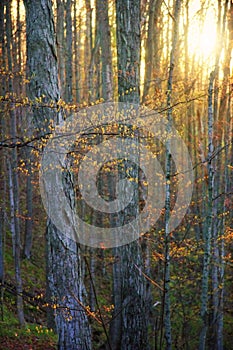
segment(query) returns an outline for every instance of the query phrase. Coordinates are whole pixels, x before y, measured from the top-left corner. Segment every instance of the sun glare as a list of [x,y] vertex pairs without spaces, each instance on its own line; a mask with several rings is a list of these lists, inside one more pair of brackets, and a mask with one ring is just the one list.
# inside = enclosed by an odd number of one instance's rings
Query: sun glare
[[188,41],[189,45],[189,52],[192,57],[194,54],[197,59],[201,59],[205,64],[211,64],[214,60],[215,55],[217,38],[216,23],[217,21],[215,4],[206,8],[201,10],[201,5],[200,1],[191,1],[190,6],[190,24]]

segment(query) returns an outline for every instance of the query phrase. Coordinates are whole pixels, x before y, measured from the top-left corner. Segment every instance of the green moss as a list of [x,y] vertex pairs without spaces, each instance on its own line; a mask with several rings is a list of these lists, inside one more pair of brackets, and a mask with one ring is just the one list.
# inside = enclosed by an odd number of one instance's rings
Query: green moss
[[53,330],[47,328],[41,325],[27,323],[24,328],[20,328],[18,323],[17,316],[12,312],[4,305],[3,312],[3,320],[0,321],[0,338],[6,337],[12,339],[19,339],[23,338],[27,339],[27,343],[30,342],[30,338],[34,338],[36,336],[37,339],[42,341],[42,342],[46,341],[50,344],[56,344],[57,340],[57,337]]

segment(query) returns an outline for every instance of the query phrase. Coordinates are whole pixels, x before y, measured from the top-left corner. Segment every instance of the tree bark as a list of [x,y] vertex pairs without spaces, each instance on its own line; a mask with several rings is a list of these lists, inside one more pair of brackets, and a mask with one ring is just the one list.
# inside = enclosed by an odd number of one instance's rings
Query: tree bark
[[[47,280],[50,308],[54,313],[56,328],[58,335],[58,349],[63,350],[91,350],[91,336],[86,314],[82,306],[83,304],[84,285],[82,276],[80,250],[76,242],[68,238],[68,235],[59,231],[48,218],[46,237],[47,273]],[[52,9],[52,4],[50,0],[41,0],[33,3],[29,0],[25,0],[27,28],[27,63],[28,75],[30,79],[28,86],[28,97],[33,100],[38,97],[48,104],[52,101],[56,104],[60,97],[58,85],[58,72]],[[49,130],[49,120],[52,119],[56,125],[62,120],[61,115],[57,112],[55,108],[43,107],[30,111],[35,113],[32,116],[37,132]],[[72,179],[68,167],[64,179],[65,192],[69,195],[70,201],[70,205],[74,205],[74,191]]]
[[[171,203],[171,162],[172,158],[171,153],[171,144],[168,138],[166,142],[166,156],[165,163],[166,185],[165,208],[165,242],[164,265],[164,291],[163,298],[162,319],[162,323],[164,323],[164,335],[166,343],[166,350],[172,350],[172,332],[171,321],[170,298],[170,258],[170,235],[171,235],[169,223],[170,219]],[[174,22],[173,27],[172,46],[170,56],[169,72],[167,86],[167,121],[168,119],[167,132],[169,133],[171,129],[172,125],[172,102],[173,80],[174,71],[175,63],[175,56],[177,51],[177,47],[179,35],[179,24],[181,4],[181,0],[176,0],[174,7]],[[161,346],[162,336],[160,340],[160,344]]]
[[[146,282],[144,277],[141,272],[143,267],[143,262],[141,246],[139,240],[117,248],[117,259],[119,259],[119,266],[115,265],[115,272],[114,279],[115,286],[120,283],[121,298],[114,299],[120,303],[115,305],[116,311],[121,309],[121,317],[118,318],[115,323],[121,330],[117,329],[118,336],[117,343],[121,335],[121,342],[120,349],[125,350],[148,349],[148,338],[147,334],[148,318],[148,306],[146,303]],[[140,81],[139,69],[140,63],[140,1],[128,0],[130,1],[116,0],[117,31],[118,78],[119,102],[140,104],[140,91],[139,87]],[[135,185],[134,202],[134,208],[128,209],[125,208],[125,213],[118,218],[122,225],[128,219],[139,213],[139,204],[138,181]],[[138,179],[139,172],[137,167],[133,167],[126,161],[122,167],[118,166],[123,175],[129,173],[130,177]],[[125,191],[129,190],[125,185]],[[137,134],[134,138],[137,139]]]
[[74,27],[74,34],[73,38],[74,42],[74,64],[75,88],[75,97],[76,103],[80,103],[80,70],[79,66],[80,54],[80,47],[79,49],[80,43],[80,28],[79,28],[81,20],[80,16],[78,16],[77,9],[77,1],[75,1],[74,6],[74,21],[73,19]]
[[139,103],[140,101],[140,0],[132,1],[133,0],[128,1],[118,0],[116,3],[117,36],[117,47],[118,69],[118,86],[119,100],[120,102]]
[[65,100],[65,86],[66,88],[65,79],[65,48],[64,27],[64,22],[65,24],[64,15],[64,0],[57,0],[56,4],[57,8],[57,14],[56,29],[57,45],[58,65],[58,70],[60,85],[60,90],[61,98]]
[[72,48],[73,50],[72,39],[72,20],[71,16],[72,6],[72,1],[70,0],[66,0],[66,6],[65,4],[66,10],[66,50],[65,52],[66,62],[65,66],[66,70],[65,78],[66,76],[65,89],[65,98],[66,102],[72,102],[73,98],[73,90],[72,77],[73,53]]
[[162,0],[150,0],[149,5],[149,9],[148,34],[146,42],[145,65],[145,73],[144,84],[143,99],[142,97],[143,102],[146,102],[150,94],[154,95],[156,88],[160,87],[159,81],[160,63],[160,55],[161,49],[159,43],[160,32],[159,23],[159,19],[161,12]]
[[113,91],[112,68],[112,64],[111,43],[110,28],[109,24],[108,7],[108,1],[96,0],[97,22],[97,26],[100,38],[101,58],[102,67],[101,71],[102,77],[102,96],[105,101],[111,100],[113,96]]
[[202,279],[201,307],[201,313],[202,327],[200,335],[199,344],[199,350],[205,350],[207,333],[208,329],[208,307],[209,295],[208,297],[209,289],[209,274],[210,264],[211,242],[213,223],[213,196],[214,174],[212,155],[214,150],[213,141],[213,94],[214,72],[211,72],[209,81],[208,98],[208,212],[206,222],[206,231],[204,239],[205,243],[204,252],[203,268]]

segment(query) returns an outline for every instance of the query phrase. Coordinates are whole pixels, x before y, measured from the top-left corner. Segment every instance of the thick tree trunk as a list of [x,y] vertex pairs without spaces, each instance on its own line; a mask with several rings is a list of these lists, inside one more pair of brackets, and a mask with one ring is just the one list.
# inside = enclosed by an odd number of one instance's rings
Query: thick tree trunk
[[[121,309],[121,317],[116,318],[115,325],[121,329],[116,329],[117,335],[117,342],[120,342],[119,336],[121,338],[120,350],[144,350],[148,349],[148,338],[147,334],[148,318],[148,305],[146,305],[146,282],[144,277],[141,272],[143,266],[143,262],[141,246],[139,241],[136,241],[116,249],[115,259],[118,259],[114,269],[114,287],[120,284],[121,298],[115,298],[115,302],[120,303],[115,305],[116,311]],[[118,83],[119,101],[127,103],[135,103],[139,104],[140,98],[139,91],[140,77],[139,73],[140,59],[140,1],[131,1],[117,0],[116,3],[117,28],[118,77]],[[134,194],[134,209],[125,209],[124,215],[119,216],[120,223],[123,225],[126,219],[131,218],[139,213],[139,204],[138,181],[137,182]],[[133,167],[126,161],[124,165],[117,170],[125,174],[130,171],[129,176],[138,179],[139,173],[137,167]],[[127,184],[124,191],[128,191]],[[137,139],[137,134],[134,138]]]
[[84,305],[83,297],[84,293],[84,285],[82,279],[81,258],[79,248],[76,243],[68,238],[60,232],[57,229],[50,221],[48,221],[46,237],[47,237],[47,260],[48,282],[51,298],[50,302],[51,306],[54,310],[55,322],[59,339],[58,342],[58,350],[91,350],[91,334],[88,323],[87,317],[85,311],[81,305]]
[[[63,350],[87,350],[91,349],[91,336],[86,314],[82,306],[84,304],[83,299],[84,284],[82,277],[80,251],[77,243],[68,238],[68,233],[64,234],[57,229],[50,220],[48,220],[47,227],[46,241],[47,245],[47,282],[50,307],[54,313],[56,328],[59,337],[58,344],[58,349]],[[52,101],[55,103],[59,100],[58,75],[56,49],[55,45],[54,26],[52,11],[52,4],[50,0],[43,0],[32,3],[30,0],[25,0],[27,27],[27,63],[28,75],[30,79],[28,86],[28,97],[33,100],[38,97],[48,104]],[[49,130],[48,125],[50,118],[57,124],[61,121],[61,117],[54,108],[42,107],[32,111],[34,113],[32,117],[35,126],[38,132],[45,132]],[[67,176],[64,180],[65,192],[69,193],[70,205],[74,205],[74,191],[71,177]],[[69,168],[66,173],[69,174]]]
[[140,66],[140,0],[132,1],[117,0],[116,3],[117,35],[117,46],[118,68],[118,86],[119,102],[140,103],[140,76],[139,72]]

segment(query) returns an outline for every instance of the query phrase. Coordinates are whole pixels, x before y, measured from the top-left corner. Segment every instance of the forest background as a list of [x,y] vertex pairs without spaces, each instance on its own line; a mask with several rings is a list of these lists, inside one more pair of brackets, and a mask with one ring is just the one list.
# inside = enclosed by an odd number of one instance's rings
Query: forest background
[[[57,0],[52,2],[48,0],[1,0],[0,5],[0,156],[0,285],[1,289],[0,320],[0,349],[56,349],[91,349],[232,349],[233,323],[233,262],[232,227],[233,207],[232,95],[233,1],[157,0]],[[133,243],[111,249],[106,247],[94,248],[77,244],[65,236],[48,219],[41,200],[39,185],[39,171],[42,152],[56,125],[69,116],[91,106],[97,106],[109,101],[142,104],[161,115],[174,125],[185,142],[192,160],[194,178],[192,199],[186,214],[179,226],[170,233],[167,228],[170,212],[174,207],[177,196],[176,167],[168,144],[158,149],[149,133],[143,132],[151,151],[160,161],[166,177],[166,200],[160,217],[155,226]],[[112,217],[101,216],[81,201],[76,182],[71,178],[68,164],[64,173],[64,187],[71,206],[76,195],[77,209],[87,223],[108,226],[115,220],[119,223],[132,217],[145,206],[146,200],[143,193],[149,185],[137,167],[117,161],[106,165],[99,175],[99,191],[106,201],[113,201],[115,181],[123,176],[134,182],[138,196],[126,212]],[[104,140],[111,140],[115,133],[120,137],[138,139],[138,133],[126,125],[122,128],[104,126],[90,128],[76,143],[71,157],[74,170],[90,149]]]

